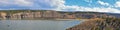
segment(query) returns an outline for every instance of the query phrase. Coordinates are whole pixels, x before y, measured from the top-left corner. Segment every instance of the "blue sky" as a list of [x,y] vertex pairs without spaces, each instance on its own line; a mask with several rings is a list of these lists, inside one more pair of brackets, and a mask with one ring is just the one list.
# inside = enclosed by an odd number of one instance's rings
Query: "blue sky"
[[30,9],[39,10],[37,9],[42,10],[40,9],[45,10],[50,10],[63,11],[86,11],[99,12],[103,12],[116,13],[120,13],[120,0],[0,0],[0,10],[13,9],[13,10],[16,9]]

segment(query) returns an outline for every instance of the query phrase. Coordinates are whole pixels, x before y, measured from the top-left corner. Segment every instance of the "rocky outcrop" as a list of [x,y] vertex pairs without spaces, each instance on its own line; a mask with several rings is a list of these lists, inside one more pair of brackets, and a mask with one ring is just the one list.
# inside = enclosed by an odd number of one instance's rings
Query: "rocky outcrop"
[[[30,18],[30,19],[38,18],[38,19],[93,19],[93,18],[106,18],[106,17],[115,17],[113,16],[114,14],[112,14],[112,15],[111,14],[109,15],[107,13],[98,13],[98,12],[62,12],[62,11],[53,11],[53,10],[7,10],[7,11],[0,11],[0,12],[6,12],[8,14],[6,15],[7,17],[4,17],[4,18],[10,19],[11,18],[11,19],[29,19]],[[3,13],[2,15],[4,15]],[[110,15],[111,15],[111,16]]]
[[95,20],[83,22],[83,23],[70,28],[66,29],[67,30],[120,30],[120,19],[107,18],[104,20]]
[[4,12],[0,12],[0,19],[6,19],[6,17],[4,17],[8,14]]

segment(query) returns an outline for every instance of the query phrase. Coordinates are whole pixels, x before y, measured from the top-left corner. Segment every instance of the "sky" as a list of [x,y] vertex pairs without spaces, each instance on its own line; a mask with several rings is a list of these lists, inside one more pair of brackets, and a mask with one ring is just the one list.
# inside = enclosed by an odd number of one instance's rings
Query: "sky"
[[23,9],[27,9],[40,10],[49,10],[62,11],[69,11],[67,12],[72,11],[87,11],[98,12],[102,12],[115,13],[120,13],[120,0],[0,0],[0,10],[7,10],[11,9],[9,10]]

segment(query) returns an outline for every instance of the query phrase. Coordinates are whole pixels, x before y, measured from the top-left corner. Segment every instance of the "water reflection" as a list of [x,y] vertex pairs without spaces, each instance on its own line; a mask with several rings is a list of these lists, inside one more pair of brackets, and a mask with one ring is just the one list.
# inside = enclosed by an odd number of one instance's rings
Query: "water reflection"
[[81,21],[76,20],[72,21],[74,20],[64,21],[60,21],[46,20],[4,20],[0,21],[0,30],[65,30],[67,28],[71,27],[80,23]]

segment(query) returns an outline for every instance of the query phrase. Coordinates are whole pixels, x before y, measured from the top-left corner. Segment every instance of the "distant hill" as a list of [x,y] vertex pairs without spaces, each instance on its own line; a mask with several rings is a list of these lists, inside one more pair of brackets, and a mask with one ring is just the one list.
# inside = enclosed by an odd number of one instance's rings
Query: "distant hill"
[[117,18],[120,18],[120,14],[110,13],[106,13],[106,14],[114,16]]
[[111,13],[99,12],[84,12],[80,11],[72,12],[68,12],[62,11],[64,12],[60,11],[58,12],[64,13],[62,12],[67,13],[76,13],[74,14],[78,13],[87,14],[97,14],[95,15],[100,14],[104,14],[114,16],[117,18],[120,18],[120,14],[116,13]]

